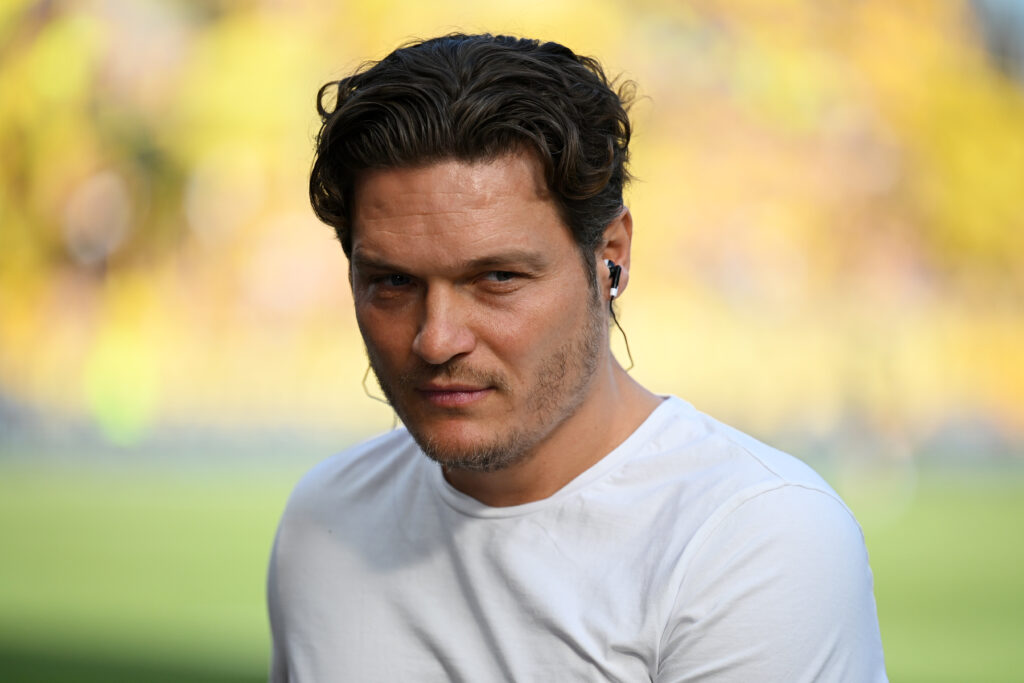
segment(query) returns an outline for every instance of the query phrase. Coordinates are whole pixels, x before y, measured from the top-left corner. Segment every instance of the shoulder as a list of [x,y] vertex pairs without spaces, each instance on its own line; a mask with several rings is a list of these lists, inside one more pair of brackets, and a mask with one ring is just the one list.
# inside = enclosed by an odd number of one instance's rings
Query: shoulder
[[422,480],[423,456],[415,457],[418,452],[411,436],[404,429],[393,431],[360,444],[320,462],[301,478],[291,493],[279,522],[271,558],[271,580],[277,582],[308,571],[308,566],[322,561],[326,557],[335,557],[343,540],[350,547],[363,547],[370,541],[396,500],[405,498],[396,488]]
[[295,486],[287,504],[285,517],[299,513],[310,512],[327,504],[333,504],[370,494],[400,476],[401,472],[419,464],[418,447],[405,429],[397,429],[373,438],[323,460],[308,471]]
[[640,436],[619,459],[618,466],[600,483],[591,499],[602,500],[612,496],[621,503],[615,509],[618,518],[629,518],[637,528],[649,528],[658,541],[658,552],[671,576],[668,585],[686,588],[706,572],[710,575],[741,548],[748,553],[760,548],[757,562],[792,561],[802,554],[822,558],[825,553],[839,549],[832,557],[857,555],[863,563],[864,543],[858,524],[837,493],[808,465],[704,414],[679,399],[669,398],[643,427]]
[[827,498],[840,510],[846,510],[839,496],[811,467],[797,458],[772,447],[699,411],[680,399],[670,396],[647,424],[643,440],[633,451],[624,467],[628,473],[635,473],[637,481],[655,481],[659,488],[667,488],[690,520],[700,518],[702,525],[713,524],[716,519],[728,514],[747,501],[770,491],[783,492],[770,498],[782,502],[804,498],[800,494],[786,495],[786,491],[814,491]]
[[683,557],[672,618],[665,629],[661,655],[663,680],[676,680],[667,673],[714,665],[731,673],[721,680],[885,681],[885,671],[873,592],[873,581],[861,530],[845,505],[836,496],[816,488],[785,483],[739,499],[703,527]]
[[712,665],[731,673],[722,680],[885,680],[871,577],[863,536],[855,518],[836,492],[806,464],[692,409],[682,409],[678,429],[687,435],[679,445],[691,487],[682,488],[680,515],[699,510],[692,535],[676,558],[673,609],[664,632],[661,680],[675,680],[671,673]]
[[680,503],[694,521],[693,535],[679,561],[682,567],[698,562],[710,547],[739,544],[750,550],[762,544],[770,545],[772,553],[784,552],[788,558],[798,553],[821,555],[843,548],[863,553],[864,543],[860,528],[851,512],[836,492],[809,466],[800,460],[699,412],[681,401],[674,418],[677,443],[664,451],[662,457],[676,461],[675,476],[679,479]]
[[780,482],[740,493],[721,506],[702,526],[682,559],[682,585],[697,590],[712,575],[724,571],[746,575],[760,581],[783,571],[792,579],[791,584],[805,594],[841,587],[844,576],[854,584],[871,586],[863,535],[857,522],[845,504],[830,490],[787,482]]

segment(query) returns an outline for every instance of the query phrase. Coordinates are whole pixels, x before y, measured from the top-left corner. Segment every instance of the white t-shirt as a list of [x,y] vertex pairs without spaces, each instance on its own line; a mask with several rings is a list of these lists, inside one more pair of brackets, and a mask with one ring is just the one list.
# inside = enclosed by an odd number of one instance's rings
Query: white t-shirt
[[700,413],[678,398],[667,398],[625,442],[549,498],[517,506],[492,508],[453,489],[402,428],[322,462],[299,482],[282,517],[271,559],[267,595],[273,636],[272,682],[463,681],[470,683],[517,681],[786,681],[886,681],[886,676],[864,540],[855,519],[835,493],[806,465]]

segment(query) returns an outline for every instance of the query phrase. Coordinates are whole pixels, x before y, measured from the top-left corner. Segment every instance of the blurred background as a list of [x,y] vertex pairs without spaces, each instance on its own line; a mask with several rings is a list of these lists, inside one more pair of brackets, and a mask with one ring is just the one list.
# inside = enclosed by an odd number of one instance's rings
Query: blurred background
[[890,676],[895,681],[1022,681],[1024,621],[1024,210],[1024,1],[520,0],[508,3],[389,0],[53,1],[5,0],[0,6],[0,677],[11,681],[262,680],[269,649],[262,597],[265,566],[277,518],[293,483],[310,464],[392,425],[393,414],[364,394],[365,355],[353,320],[343,253],[308,207],[307,182],[317,121],[313,100],[318,87],[410,39],[458,30],[519,34],[562,42],[639,84],[629,203],[635,218],[633,266],[620,317],[635,359],[634,377],[811,462],[851,504],[866,534]]

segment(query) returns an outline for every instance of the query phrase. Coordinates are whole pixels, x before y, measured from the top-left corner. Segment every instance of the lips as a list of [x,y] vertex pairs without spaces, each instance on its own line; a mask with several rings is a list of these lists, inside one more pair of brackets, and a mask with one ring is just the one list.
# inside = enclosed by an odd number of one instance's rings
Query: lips
[[432,404],[441,407],[457,407],[466,406],[486,398],[494,390],[492,387],[457,384],[445,385],[430,383],[417,388],[417,392]]

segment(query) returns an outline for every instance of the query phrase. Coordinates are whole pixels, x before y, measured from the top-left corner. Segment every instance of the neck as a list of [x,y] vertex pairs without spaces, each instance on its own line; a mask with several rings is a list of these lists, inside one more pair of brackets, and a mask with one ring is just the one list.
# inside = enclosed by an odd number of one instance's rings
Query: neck
[[488,505],[499,507],[523,504],[549,497],[604,457],[636,430],[658,405],[661,399],[645,389],[628,375],[614,359],[610,359],[597,374],[587,397],[575,412],[556,428],[524,458],[511,466],[495,472],[480,472],[457,469],[445,469],[445,477],[454,488]]

